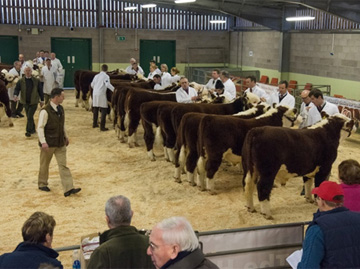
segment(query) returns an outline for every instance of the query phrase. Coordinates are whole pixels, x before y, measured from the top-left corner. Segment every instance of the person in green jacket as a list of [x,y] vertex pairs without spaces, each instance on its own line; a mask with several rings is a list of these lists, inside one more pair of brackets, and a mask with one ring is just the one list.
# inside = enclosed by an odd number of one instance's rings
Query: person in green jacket
[[20,99],[20,103],[24,105],[27,119],[26,131],[25,136],[29,137],[36,132],[35,130],[34,115],[36,111],[39,101],[41,108],[44,104],[44,98],[42,86],[39,80],[32,76],[32,68],[29,66],[27,66],[24,71],[25,75],[17,82],[14,92],[14,101],[19,101],[18,97],[21,92]]
[[100,235],[100,245],[92,254],[87,269],[97,268],[154,268],[150,257],[146,253],[149,241],[148,237],[142,234],[133,226],[131,226],[131,221],[133,214],[129,200],[126,196],[118,195],[110,198],[106,203],[105,208],[106,220],[107,224],[110,229],[101,234]]

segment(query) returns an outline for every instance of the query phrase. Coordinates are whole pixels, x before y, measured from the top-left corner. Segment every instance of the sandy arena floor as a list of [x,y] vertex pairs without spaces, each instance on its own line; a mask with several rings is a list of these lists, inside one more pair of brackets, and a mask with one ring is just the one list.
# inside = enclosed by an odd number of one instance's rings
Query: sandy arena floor
[[[213,196],[206,192],[202,192],[185,182],[181,184],[175,183],[172,177],[174,169],[172,165],[164,160],[163,152],[160,146],[154,150],[158,157],[156,162],[148,161],[140,127],[138,134],[140,147],[129,149],[128,145],[119,143],[114,131],[104,132],[92,128],[92,114],[79,107],[74,107],[75,101],[74,91],[67,89],[64,104],[67,130],[70,140],[67,154],[69,167],[73,175],[75,187],[82,187],[80,194],[65,198],[61,187],[56,160],[51,162],[49,185],[51,192],[47,193],[39,191],[37,187],[37,178],[39,166],[39,150],[36,134],[29,138],[24,137],[26,118],[13,120],[15,127],[9,128],[5,117],[0,124],[0,147],[1,157],[0,194],[2,202],[0,228],[1,233],[0,254],[13,251],[17,244],[22,241],[21,228],[25,220],[35,211],[43,211],[54,216],[57,223],[54,235],[53,248],[79,244],[81,235],[107,230],[104,215],[104,205],[108,197],[121,194],[130,198],[134,212],[133,223],[137,228],[151,229],[155,223],[170,216],[181,215],[189,219],[195,230],[204,231],[306,221],[310,221],[316,208],[313,204],[306,203],[304,197],[299,195],[302,187],[302,180],[298,178],[291,179],[285,187],[276,188],[272,191],[271,202],[274,220],[266,220],[258,213],[248,213],[244,205],[244,199],[238,167],[231,167],[225,164],[221,166],[215,185],[219,194]],[[337,181],[337,165],[344,160],[350,158],[359,160],[360,134],[354,134],[340,145],[338,157],[333,166],[331,180]],[[62,252],[59,258],[66,268],[71,268],[72,251]],[[260,208],[256,197],[255,198],[256,209]],[[34,116],[37,123],[38,110]],[[111,123],[107,121],[107,127],[111,127]]]

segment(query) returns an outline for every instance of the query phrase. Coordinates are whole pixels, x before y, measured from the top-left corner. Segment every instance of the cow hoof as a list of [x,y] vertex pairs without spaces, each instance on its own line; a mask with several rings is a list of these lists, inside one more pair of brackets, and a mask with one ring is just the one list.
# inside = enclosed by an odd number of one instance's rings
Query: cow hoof
[[154,158],[150,159],[152,162],[157,161],[155,160],[157,159]]
[[166,158],[164,159],[168,162],[170,162],[170,159]]
[[314,203],[314,200],[311,198],[306,198],[305,196],[306,202],[310,203]]
[[129,144],[129,148],[134,148],[134,145],[133,144]]
[[275,219],[271,216],[264,214],[263,213],[264,218],[268,220],[273,220]]
[[197,186],[195,182],[189,182],[190,186],[194,186],[192,187]]
[[10,122],[9,127],[14,127],[14,125],[15,124],[11,123]]
[[141,146],[137,143],[135,143],[135,147],[139,147]]
[[181,179],[177,178],[174,177],[175,181],[175,182],[180,183],[182,182]]
[[246,207],[248,212],[253,213],[258,212],[254,209],[256,208],[251,208],[247,206]]
[[281,186],[284,187],[286,186],[286,183],[281,183]]
[[75,104],[75,107],[79,107],[79,105],[77,104]]
[[120,143],[125,143],[126,142],[124,138],[120,138]]
[[216,195],[218,193],[215,191],[210,190],[209,193],[212,195]]

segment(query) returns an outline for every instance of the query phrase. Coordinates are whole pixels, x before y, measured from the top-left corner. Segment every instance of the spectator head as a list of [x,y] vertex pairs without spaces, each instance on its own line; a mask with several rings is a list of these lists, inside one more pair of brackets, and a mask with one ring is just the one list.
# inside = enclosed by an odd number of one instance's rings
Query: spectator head
[[324,102],[323,97],[323,93],[317,88],[315,88],[310,91],[309,96],[310,97],[312,102],[317,106],[321,106],[323,103]]
[[18,59],[22,64],[25,60],[25,59],[23,54],[19,54]]
[[168,72],[168,68],[167,64],[161,64],[161,71],[164,72]]
[[339,180],[343,183],[347,185],[360,184],[360,165],[358,161],[352,159],[348,159],[341,162],[339,166],[338,165]]
[[107,72],[108,70],[108,65],[104,64],[101,66],[101,70],[104,72]]
[[220,70],[218,69],[214,69],[213,71],[212,69],[211,77],[215,80],[219,78],[220,74]]
[[188,89],[189,87],[189,83],[187,78],[185,77],[181,77],[180,80],[180,84],[183,89]]
[[219,81],[216,81],[215,87],[215,91],[219,94],[223,94],[224,92],[224,83],[223,85],[222,81],[218,80]]
[[172,217],[162,221],[154,226],[150,235],[149,241],[149,246],[147,250],[147,254],[151,256],[153,262],[156,268],[160,268],[169,261],[177,258],[179,252],[184,251],[191,252],[199,248],[199,243],[190,223],[183,217]]
[[137,70],[138,68],[138,63],[136,62],[132,64],[132,69]]
[[136,59],[135,58],[131,58],[130,60],[130,64],[133,65],[135,62],[136,64]]
[[176,67],[172,67],[171,70],[171,75],[173,76],[179,74],[180,72]]
[[51,65],[51,59],[50,58],[46,58],[45,63],[49,68]]
[[323,181],[320,185],[320,186],[315,188],[312,190],[312,194],[316,194],[317,195],[316,200],[320,211],[326,211],[330,210],[334,208],[343,206],[344,194],[342,189],[340,185],[335,182],[329,181]]
[[106,203],[105,208],[106,220],[109,228],[113,228],[121,226],[127,226],[131,224],[131,220],[133,215],[133,211],[131,210],[131,206],[130,201],[127,197],[120,195],[119,196],[115,196],[110,198]]
[[36,54],[36,58],[40,57],[40,51],[37,51]]
[[24,241],[33,244],[43,244],[48,247],[51,247],[52,239],[53,237],[53,233],[56,223],[53,217],[43,212],[35,212],[27,219],[23,225],[22,230],[22,236]]
[[221,79],[223,83],[227,81],[230,77],[230,75],[228,71],[222,70],[220,73],[220,79]]
[[39,53],[40,57],[44,57],[44,50],[40,50]]
[[154,82],[157,84],[159,84],[161,81],[161,76],[159,74],[155,74],[153,77]]
[[156,70],[157,66],[156,65],[154,66],[155,65],[150,65],[149,70],[150,68],[150,72],[154,72]]
[[44,51],[44,57],[48,58],[49,56],[49,51]]
[[156,66],[156,61],[154,60],[150,60],[149,64],[150,62],[150,66]]
[[309,104],[311,102],[311,98],[309,96],[310,91],[308,90],[303,90],[301,93],[301,97],[303,101],[305,104]]
[[65,99],[64,90],[60,88],[53,88],[50,94],[50,98],[53,103],[57,105],[60,105],[63,101]]
[[54,60],[56,58],[56,54],[53,52],[50,54],[51,60]]
[[255,87],[256,83],[256,77],[251,75],[252,76],[247,76],[246,79],[246,84],[248,88],[252,88]]
[[24,73],[27,78],[30,78],[32,75],[32,69],[33,71],[32,67],[28,66],[26,66],[24,70]]
[[282,95],[286,93],[287,91],[288,86],[288,82],[286,80],[282,80],[278,85],[279,89],[279,93]]
[[18,71],[21,69],[21,62],[19,61],[15,61],[14,64],[15,69]]

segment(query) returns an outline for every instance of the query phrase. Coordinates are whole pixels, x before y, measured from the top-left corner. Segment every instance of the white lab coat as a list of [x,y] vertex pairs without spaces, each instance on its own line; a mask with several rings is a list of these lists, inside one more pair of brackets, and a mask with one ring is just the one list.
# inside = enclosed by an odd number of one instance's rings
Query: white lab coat
[[215,89],[216,81],[221,79],[219,78],[214,80],[212,77],[205,86],[205,88],[210,89]]
[[58,71],[56,72],[60,72],[63,68],[63,67],[59,59],[57,58],[53,59],[55,60],[51,60],[51,65]]
[[153,79],[154,75],[157,74],[154,70],[153,72],[150,72],[147,77],[149,79]]
[[335,115],[333,114],[339,113],[339,110],[337,105],[331,103],[326,101],[325,104],[326,105],[322,108],[321,112],[323,111],[327,113],[330,116]]
[[161,76],[161,81],[163,88],[165,88],[170,85],[172,84],[172,79],[171,75],[167,72],[163,72]]
[[165,88],[163,86],[159,84],[155,84],[154,89],[155,90],[161,90]]
[[190,86],[187,94],[183,89],[184,88],[179,88],[176,92],[176,101],[180,103],[190,103],[194,102],[190,99],[193,97],[198,95],[195,89],[191,87]]
[[57,74],[57,69],[56,71],[55,67],[51,66],[50,69],[46,66],[44,66],[41,70],[41,74],[43,77],[43,83],[44,81],[43,90],[44,94],[46,94],[50,95],[52,89],[56,87],[55,81]]
[[132,67],[131,65],[127,67],[125,71],[129,74],[130,74],[134,75],[138,73],[144,75],[144,72],[142,68],[138,65],[138,71],[135,71]]
[[107,108],[108,106],[106,94],[107,89],[109,89],[114,92],[114,88],[113,85],[111,85],[109,76],[104,72],[102,70],[100,73],[96,75],[91,83],[91,87],[93,88],[93,107],[98,107]]
[[[9,99],[13,101],[14,99],[14,92],[16,85],[16,83],[13,87],[9,88],[8,87],[8,91]],[[17,77],[21,78],[20,74],[18,74],[22,72],[18,72],[15,68],[14,66],[12,69],[10,69],[9,73],[15,76],[19,76]],[[20,91],[19,94],[18,99],[20,99]]]
[[301,116],[303,121],[301,123],[298,128],[302,128],[310,126],[316,123],[321,120],[321,116],[316,106],[311,102],[310,103],[307,107],[304,102],[301,105],[300,112],[300,116]]
[[179,77],[181,76],[177,74],[171,77],[171,83],[178,83],[181,77]]
[[281,105],[288,106],[290,108],[294,108],[295,104],[295,99],[288,91],[286,95],[279,103],[279,93],[275,94],[274,93],[271,97],[272,101],[271,104],[274,103]]
[[232,79],[227,79],[227,81],[223,83],[224,85],[224,92],[227,92],[228,94],[231,98],[231,100],[235,99],[236,97],[236,89],[235,84],[230,80]]
[[[252,89],[252,93],[256,95],[260,98],[265,98],[266,102],[269,104],[271,104],[271,99],[269,95],[264,91],[266,90],[264,90],[257,85],[255,85]],[[249,88],[245,90],[245,93],[250,92],[250,88]]]

